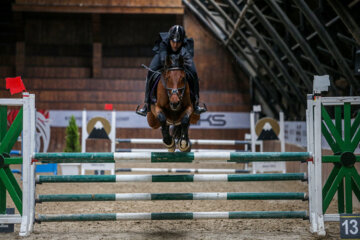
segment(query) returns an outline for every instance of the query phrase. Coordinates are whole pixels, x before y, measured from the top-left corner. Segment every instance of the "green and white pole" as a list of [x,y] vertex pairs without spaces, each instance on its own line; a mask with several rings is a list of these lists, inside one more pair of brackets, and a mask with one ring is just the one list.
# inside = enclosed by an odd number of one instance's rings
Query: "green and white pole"
[[43,183],[76,182],[230,182],[253,181],[274,181],[297,180],[306,180],[306,173],[268,173],[266,174],[217,174],[213,175],[209,174],[196,174],[192,175],[188,174],[184,175],[153,175],[149,174],[137,175],[133,174],[129,175],[58,175],[54,176],[50,175],[40,175],[36,176],[36,183]]
[[185,212],[163,213],[114,213],[92,214],[75,214],[53,215],[38,215],[37,222],[54,222],[77,221],[110,221],[133,220],[182,220],[205,219],[275,219],[296,218],[307,219],[308,215],[306,211],[256,211],[252,212]]
[[151,152],[147,153],[143,152],[135,153],[137,152],[121,152],[117,153],[34,153],[34,159],[44,163],[103,163],[126,162],[149,162],[153,163],[172,162],[187,162],[210,161],[220,161],[244,163],[258,161],[262,162],[271,161],[269,162],[278,161],[305,161],[312,157],[311,153],[305,152],[266,152],[262,153],[250,152],[173,152],[175,153],[167,152]]
[[144,201],[167,200],[307,200],[307,196],[306,193],[296,192],[266,192],[262,193],[254,192],[217,192],[219,193],[211,192],[205,192],[203,193],[127,193],[105,194],[68,194],[46,195],[39,195],[36,200],[38,203],[47,202],[67,202],[90,201]]

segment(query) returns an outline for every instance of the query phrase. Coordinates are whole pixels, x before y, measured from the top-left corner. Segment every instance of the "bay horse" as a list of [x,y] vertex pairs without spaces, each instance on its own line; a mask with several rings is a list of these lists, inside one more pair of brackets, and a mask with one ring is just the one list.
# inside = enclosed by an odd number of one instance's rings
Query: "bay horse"
[[[156,88],[156,102],[151,104],[150,107],[151,111],[148,112],[147,119],[149,126],[154,129],[161,127],[161,131],[164,145],[166,146],[169,152],[174,152],[177,146],[180,151],[185,152],[191,151],[191,145],[188,133],[190,123],[195,124],[200,119],[199,115],[193,113],[194,111],[193,105],[191,101],[189,84],[186,78],[184,67],[184,60],[182,56],[173,54],[167,57]],[[171,133],[170,131],[170,126],[173,126]]]

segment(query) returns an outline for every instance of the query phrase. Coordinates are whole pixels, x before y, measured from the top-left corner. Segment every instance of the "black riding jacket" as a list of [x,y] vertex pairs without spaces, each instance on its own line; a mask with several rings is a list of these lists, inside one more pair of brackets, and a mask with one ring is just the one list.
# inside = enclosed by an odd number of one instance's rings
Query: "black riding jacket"
[[194,54],[194,42],[192,38],[185,38],[181,48],[176,52],[173,52],[170,45],[169,38],[169,33],[167,32],[161,32],[163,33],[159,33],[159,37],[157,41],[156,40],[155,45],[152,50],[160,55],[160,60],[163,65],[165,62],[166,56],[170,54],[179,54],[183,57],[185,62],[186,68],[192,65],[193,58]]
[[[159,70],[163,68],[165,63],[166,57],[171,54],[179,54],[183,57],[184,61],[186,76],[188,80],[190,87],[192,100],[194,103],[193,96],[199,96],[199,82],[195,65],[193,61],[194,51],[194,42],[192,38],[185,38],[181,48],[177,52],[173,52],[170,45],[169,38],[169,32],[163,32],[159,34],[158,40],[155,43],[155,45],[152,50],[156,53],[151,62],[149,68],[155,71]],[[150,92],[150,87],[157,77],[159,73],[155,73],[151,71],[148,71],[147,79],[148,79],[146,88],[148,93]]]

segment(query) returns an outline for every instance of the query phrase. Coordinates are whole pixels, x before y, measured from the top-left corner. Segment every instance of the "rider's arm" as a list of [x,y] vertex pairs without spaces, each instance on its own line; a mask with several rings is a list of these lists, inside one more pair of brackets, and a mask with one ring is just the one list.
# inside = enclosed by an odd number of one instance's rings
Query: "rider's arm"
[[182,48],[180,53],[182,56],[184,60],[185,67],[187,67],[192,66],[193,62],[192,56],[190,52],[185,48]]
[[164,64],[166,59],[167,53],[167,47],[168,47],[163,40],[159,45],[159,51],[160,59],[163,66]]

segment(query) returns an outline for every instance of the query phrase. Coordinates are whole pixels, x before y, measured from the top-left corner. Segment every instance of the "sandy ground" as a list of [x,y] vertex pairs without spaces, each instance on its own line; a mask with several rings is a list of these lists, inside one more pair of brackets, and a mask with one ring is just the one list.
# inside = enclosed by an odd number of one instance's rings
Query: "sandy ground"
[[[277,239],[281,240],[294,239],[339,239],[339,223],[326,223],[327,236],[322,238],[316,236],[309,232],[309,221],[297,219],[293,220],[284,219],[250,220],[204,220],[140,221],[84,222],[68,222],[35,224],[33,234],[25,239],[52,239],[56,240],[65,239],[84,239],[88,240],[103,239]],[[47,214],[104,213],[137,212],[174,212],[215,211],[287,211],[308,210],[308,202],[299,200],[287,201],[263,200],[242,200],[226,201],[202,200],[200,201],[143,201],[111,202],[83,202],[61,203],[44,203],[36,205],[36,213]],[[307,184],[299,181],[286,181],[282,182],[231,182],[173,183],[70,183],[55,184],[52,183],[37,185],[37,194],[94,193],[151,193],[178,192],[307,192]],[[18,236],[19,225],[15,225],[15,233],[1,234],[0,239],[24,239]],[[200,164],[192,165],[179,164],[171,167],[198,167],[209,168],[209,165]],[[137,164],[132,167],[160,167],[147,164]],[[230,168],[234,166],[221,164],[214,167],[223,168]],[[336,205],[332,202],[330,212],[336,212]],[[8,207],[13,207],[12,201],[8,201]],[[119,165],[116,167],[129,167],[129,165]]]

